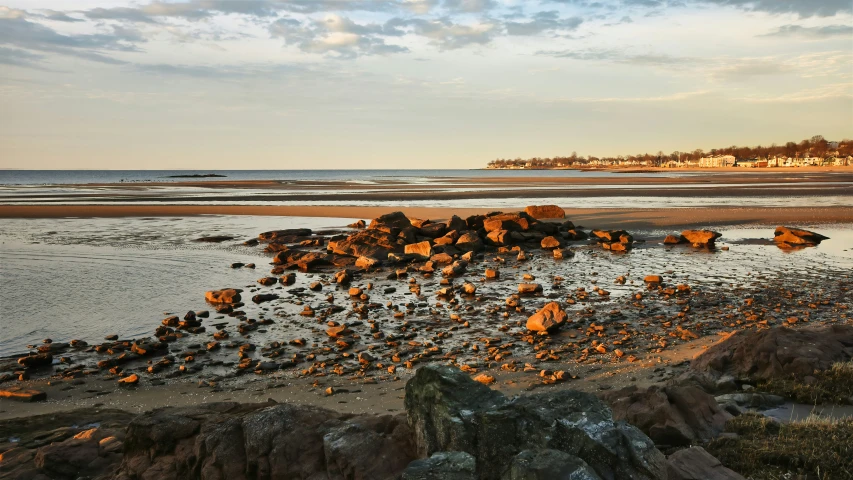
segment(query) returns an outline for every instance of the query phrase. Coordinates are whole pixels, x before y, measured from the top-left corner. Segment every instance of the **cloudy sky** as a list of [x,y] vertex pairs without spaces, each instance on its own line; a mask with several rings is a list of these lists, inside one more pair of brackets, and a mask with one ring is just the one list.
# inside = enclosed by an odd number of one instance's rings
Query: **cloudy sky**
[[853,11],[848,0],[49,0],[0,0],[0,168],[184,168],[209,169],[376,168],[476,168],[495,158],[580,154],[613,155],[800,140],[819,133],[832,140],[853,137]]

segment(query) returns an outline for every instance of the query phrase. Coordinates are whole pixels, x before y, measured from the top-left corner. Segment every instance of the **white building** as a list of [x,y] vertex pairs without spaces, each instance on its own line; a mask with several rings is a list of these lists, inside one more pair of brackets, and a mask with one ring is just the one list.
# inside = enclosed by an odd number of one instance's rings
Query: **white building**
[[715,155],[713,156],[704,157],[699,160],[699,166],[702,168],[709,168],[730,167],[734,165],[736,160],[735,156],[729,155]]

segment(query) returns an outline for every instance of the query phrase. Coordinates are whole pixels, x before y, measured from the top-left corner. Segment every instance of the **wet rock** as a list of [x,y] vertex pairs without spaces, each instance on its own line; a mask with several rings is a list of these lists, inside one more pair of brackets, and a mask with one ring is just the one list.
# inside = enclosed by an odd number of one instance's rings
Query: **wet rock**
[[538,311],[527,320],[526,329],[537,332],[552,332],[562,326],[566,322],[568,317],[566,313],[557,302],[550,302]]
[[683,239],[679,236],[671,235],[667,235],[664,240],[664,244],[671,245],[683,243]]
[[347,226],[350,228],[359,229],[364,229],[366,226],[366,222],[361,219]]
[[649,439],[635,427],[613,420],[609,409],[593,395],[567,390],[509,398],[471,379],[464,373],[452,367],[429,365],[419,369],[414,378],[407,383],[405,401],[409,424],[414,432],[417,453],[423,458],[442,451],[464,451],[475,457],[478,477],[484,479],[499,478],[508,470],[515,456],[526,450],[558,450],[575,456],[586,462],[601,478],[666,479],[666,460]]
[[278,294],[259,294],[252,297],[252,301],[257,304],[271,301],[279,298]]
[[297,228],[295,229],[289,229],[270,231],[259,234],[259,240],[268,242],[285,237],[303,237],[312,235],[312,230],[307,228]]
[[32,354],[22,357],[18,358],[17,363],[22,366],[29,368],[36,367],[50,366],[53,361],[53,355],[49,352],[41,352],[43,353]]
[[270,286],[274,285],[278,283],[278,279],[275,277],[266,277],[259,279],[257,282],[262,285],[266,286]]
[[732,393],[716,396],[715,400],[720,406],[728,411],[734,411],[739,412],[739,410],[732,407],[738,407],[760,409],[768,409],[782,405],[786,400],[781,396],[763,393]]
[[442,269],[442,274],[449,277],[453,276],[457,276],[465,272],[467,268],[468,264],[465,260],[456,260],[452,264],[447,266]]
[[720,462],[701,447],[695,446],[687,449],[680,450],[674,453],[667,458],[667,476],[668,480],[744,480],[743,476],[723,466]]
[[681,234],[681,241],[695,245],[713,245],[717,239],[723,235],[718,232],[707,230],[684,230]]
[[136,374],[132,374],[128,376],[120,379],[119,378],[118,382],[120,385],[127,386],[135,385],[139,383],[139,376]]
[[774,241],[781,247],[793,248],[818,245],[824,240],[829,238],[817,233],[806,230],[782,226],[778,226],[774,233]]
[[415,460],[409,464],[402,474],[402,480],[473,480],[477,479],[476,470],[476,459],[471,455],[464,452],[437,452],[427,459]]
[[525,213],[536,219],[561,219],[565,218],[565,212],[561,207],[554,205],[539,205],[535,206],[527,206],[525,209]]
[[607,393],[603,397],[612,408],[614,420],[624,420],[637,427],[650,437],[657,445],[682,446],[707,442],[724,430],[725,422],[732,417],[718,406],[716,399],[695,386],[669,386],[665,387],[653,386],[642,390],[632,386],[621,390]]
[[355,263],[355,267],[367,270],[373,268],[378,264],[378,260],[376,258],[364,256],[360,256]]
[[486,269],[484,273],[485,278],[490,280],[494,280],[499,278],[499,271],[495,269]]
[[[33,389],[17,387],[13,387],[9,388],[0,388],[0,398],[4,398],[24,402],[33,402],[42,401],[47,399],[47,395],[45,392]],[[1,454],[0,458],[2,458]]]
[[543,292],[543,288],[541,284],[535,283],[522,283],[518,285],[518,293],[524,295],[531,295],[540,294]]
[[243,291],[240,289],[225,289],[223,290],[215,290],[206,292],[206,299],[209,303],[220,304],[224,304],[237,303],[241,301],[240,293]]
[[525,450],[514,457],[508,471],[502,475],[501,480],[555,480],[559,479],[574,480],[601,480],[601,478],[586,462],[575,456],[565,452],[557,450],[543,449],[545,450]]
[[644,282],[650,284],[659,284],[663,282],[663,278],[659,275],[648,275],[644,277]]

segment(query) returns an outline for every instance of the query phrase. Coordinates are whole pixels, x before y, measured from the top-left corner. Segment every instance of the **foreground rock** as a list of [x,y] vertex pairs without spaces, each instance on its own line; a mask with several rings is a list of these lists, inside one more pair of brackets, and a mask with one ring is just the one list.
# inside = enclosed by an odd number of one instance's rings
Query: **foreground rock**
[[722,465],[719,460],[714,457],[701,447],[695,446],[690,448],[681,450],[669,456],[667,460],[668,464],[667,468],[668,480],[744,480],[744,477]]
[[724,430],[726,421],[732,418],[730,414],[721,409],[714,397],[693,386],[654,386],[644,389],[630,387],[603,395],[613,409],[613,419],[624,420],[637,427],[645,433],[659,446],[685,446],[709,441]]
[[801,379],[816,372],[829,369],[834,363],[850,361],[853,357],[853,325],[826,325],[821,327],[793,329],[781,327],[749,332],[743,331],[736,333],[724,341],[708,349],[693,361],[691,365],[692,373],[704,376],[709,382],[716,382],[725,376],[730,376],[742,382],[754,382],[776,378],[784,378],[795,377]]
[[128,426],[122,465],[116,479],[152,478],[165,479],[197,478],[220,479],[271,478],[275,479],[308,478],[390,479],[399,477],[400,473],[415,458],[410,435],[404,416],[369,416],[353,417],[310,405],[215,403],[191,407],[159,409],[136,418]]
[[684,230],[681,234],[679,243],[688,243],[697,246],[710,246],[715,244],[716,240],[722,236],[722,234],[718,232],[707,230]]
[[550,302],[535,314],[528,318],[526,325],[526,329],[536,332],[552,332],[556,330],[566,322],[568,317],[566,313],[557,302]]
[[226,289],[222,290],[206,291],[206,300],[211,303],[216,304],[220,304],[237,303],[241,301],[241,289]]
[[409,424],[413,431],[418,456],[428,457],[438,452],[449,451],[467,452],[475,458],[478,478],[485,479],[503,478],[515,466],[545,450],[559,451],[582,469],[584,463],[602,479],[666,479],[666,461],[662,453],[656,449],[650,439],[635,427],[613,420],[610,409],[593,395],[575,391],[563,391],[508,399],[502,394],[472,380],[465,373],[450,367],[429,365],[420,369],[407,384],[405,402]]
[[829,238],[817,233],[806,230],[782,226],[778,226],[774,233],[774,242],[782,248],[795,248],[811,246],[816,246]]

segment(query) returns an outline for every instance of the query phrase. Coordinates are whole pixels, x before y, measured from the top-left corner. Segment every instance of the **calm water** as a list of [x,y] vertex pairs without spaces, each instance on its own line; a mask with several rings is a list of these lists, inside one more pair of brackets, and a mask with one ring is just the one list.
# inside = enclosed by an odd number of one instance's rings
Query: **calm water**
[[[269,257],[258,247],[243,247],[242,241],[270,229],[303,227],[320,228],[344,226],[353,219],[331,218],[229,216],[200,216],[175,218],[10,219],[0,223],[0,282],[4,287],[0,312],[0,357],[23,352],[27,344],[40,343],[45,337],[64,342],[76,337],[92,342],[114,333],[124,338],[149,336],[166,313],[178,313],[205,308],[204,292],[214,288],[255,286],[255,281],[269,271]],[[594,247],[561,264],[559,272],[572,287],[587,286],[596,277],[608,284],[619,275],[637,276],[670,270],[680,272],[691,285],[714,289],[718,282],[765,285],[766,279],[789,270],[805,281],[813,276],[824,279],[853,268],[853,225],[819,226],[814,229],[832,238],[818,247],[789,253],[767,243],[774,226],[758,227],[718,227],[724,235],[721,245],[731,245],[731,250],[711,254],[686,248],[668,250],[653,241],[627,255],[610,255]],[[198,243],[192,240],[208,235],[229,235],[237,238],[221,244]],[[614,299],[631,293],[635,286],[609,285]],[[668,231],[634,232],[638,238],[661,239]],[[257,263],[257,270],[228,268],[231,262]],[[311,277],[299,273],[298,286],[310,281]]]
[[[649,175],[662,176],[678,176],[691,175],[691,172],[672,172],[651,174],[635,173],[615,173],[610,171],[540,170],[466,170],[459,169],[445,170],[432,169],[424,170],[404,170],[399,170],[0,170],[0,185],[38,185],[137,182],[251,180],[303,181],[307,180],[328,181],[357,181],[370,182],[378,179],[395,180],[405,180],[413,182],[427,182],[435,178],[458,177],[490,178],[499,177],[540,177],[544,176],[574,178],[578,177],[597,178],[634,176],[641,177]],[[226,177],[200,178],[172,178],[177,175],[194,175],[197,174],[218,174]]]

